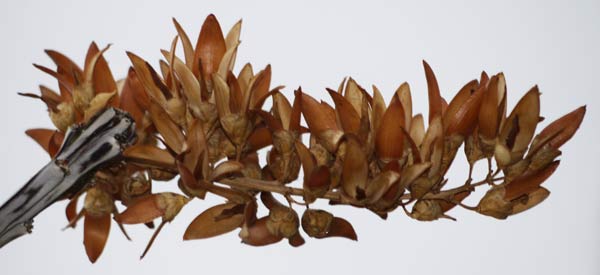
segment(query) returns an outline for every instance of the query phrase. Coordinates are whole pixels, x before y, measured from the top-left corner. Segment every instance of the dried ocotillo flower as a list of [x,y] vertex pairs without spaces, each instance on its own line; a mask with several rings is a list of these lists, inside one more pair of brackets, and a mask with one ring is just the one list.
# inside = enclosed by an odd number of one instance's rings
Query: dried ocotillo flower
[[171,193],[160,193],[147,196],[138,200],[128,207],[123,213],[119,214],[116,218],[117,221],[124,224],[131,224],[148,223],[159,217],[162,217],[162,221],[151,238],[146,248],[140,257],[143,258],[151,247],[156,237],[161,230],[165,223],[170,222],[175,218],[181,209],[189,200],[187,197]]
[[[126,52],[132,64],[124,79],[116,81],[103,55],[109,48],[99,49],[94,42],[90,45],[83,68],[59,52],[47,51],[57,69],[35,66],[58,80],[56,89],[40,85],[40,94],[22,93],[43,102],[56,129],[30,129],[25,132],[53,158],[59,158],[61,148],[69,147],[81,126],[106,107],[116,107],[130,113],[135,123],[136,143],[122,145],[120,158],[91,174],[77,188],[55,197],[70,199],[66,209],[69,226],[74,227],[78,219],[84,217],[84,242],[90,261],[95,262],[104,248],[112,214],[119,225],[143,223],[152,228],[154,218],[163,218],[142,256],[146,253],[165,223],[170,222],[190,199],[203,199],[211,194],[224,198],[223,202],[208,207],[191,222],[183,236],[184,240],[211,238],[240,228],[239,236],[244,244],[259,246],[273,244],[285,239],[294,247],[305,243],[300,227],[310,236],[318,239],[336,236],[356,240],[356,233],[349,222],[326,211],[312,208],[315,201],[324,200],[331,205],[348,205],[366,209],[384,218],[400,207],[407,216],[424,222],[450,217],[447,213],[457,206],[500,219],[528,210],[545,200],[551,192],[541,185],[558,167],[562,146],[571,139],[584,119],[585,105],[549,124],[536,135],[541,118],[541,94],[537,86],[525,93],[507,117],[507,81],[503,73],[488,75],[485,71],[463,85],[448,102],[442,96],[450,95],[441,88],[430,65],[423,60],[429,109],[421,112],[413,109],[412,92],[409,83],[403,82],[387,100],[375,85],[370,93],[353,78],[345,78],[337,89],[326,88],[320,97],[308,95],[299,88],[288,98],[283,86],[271,86],[273,70],[269,64],[260,70],[248,62],[234,73],[242,21],[236,22],[226,34],[214,15],[208,15],[201,27],[197,40],[192,42],[177,20],[169,49],[160,50],[163,58],[156,68],[137,54]],[[447,174],[462,145],[470,168],[464,184],[449,189]],[[151,193],[154,182],[174,179],[179,192]],[[462,204],[478,187],[488,189],[475,208]],[[477,182],[473,179],[475,163],[483,158],[488,161],[487,174]],[[19,221],[16,232],[6,231],[0,240],[6,242],[28,230],[29,221]],[[60,159],[53,159],[51,167],[60,169],[69,165]],[[128,208],[122,213],[115,215],[117,201]],[[78,212],[77,203],[82,194],[85,198],[84,208]],[[257,217],[259,207],[268,209],[268,215]],[[295,207],[299,205],[306,209],[300,219]],[[17,206],[10,202],[0,212]],[[280,203],[273,194],[285,199],[287,204]],[[293,182],[302,179],[301,187]]]

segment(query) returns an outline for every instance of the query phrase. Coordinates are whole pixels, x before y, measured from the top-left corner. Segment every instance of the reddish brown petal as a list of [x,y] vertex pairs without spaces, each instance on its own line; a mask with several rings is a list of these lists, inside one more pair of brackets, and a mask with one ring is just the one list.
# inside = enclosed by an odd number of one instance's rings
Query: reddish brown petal
[[405,121],[404,115],[405,115],[402,105],[398,97],[394,95],[385,113],[382,118],[381,123],[377,131],[375,143],[377,153],[380,158],[385,160],[398,159],[402,157],[404,146],[404,133],[403,129]]
[[265,147],[272,144],[272,134],[270,130],[268,128],[264,127],[258,127],[260,128],[256,128],[248,138],[247,143],[248,146],[250,151],[256,151]]
[[110,218],[110,214],[106,214],[101,216],[97,216],[86,214],[84,220],[84,240],[83,240],[87,255],[91,263],[95,263],[98,258],[101,254],[104,248],[109,235],[111,219]]
[[383,98],[383,97],[378,89],[375,85],[372,86],[373,92],[373,98],[371,106],[372,110],[372,119],[371,126],[372,124],[372,129],[379,129],[379,127],[381,123],[382,117],[384,116],[386,109],[385,102]]
[[440,91],[437,80],[433,71],[427,62],[423,59],[423,64],[428,87],[429,107],[429,122],[431,122],[435,116],[442,116],[443,100],[440,94]]
[[292,107],[288,129],[291,131],[295,131],[300,132],[302,131],[300,123],[301,119],[301,98],[296,94],[294,98],[294,101]]
[[57,154],[62,144],[64,139],[64,135],[62,132],[56,131],[55,131],[49,144],[49,153],[52,158]]
[[70,223],[72,222],[76,219],[77,215],[77,206],[79,195],[74,196],[76,197],[71,198],[65,210],[66,218],[70,225],[70,227],[75,228],[76,223]]
[[[476,125],[479,114],[484,89],[483,87],[477,88],[477,81],[473,80],[462,89],[453,100],[444,114],[444,118],[443,125],[445,129],[445,133],[449,136],[455,134],[459,134],[464,137],[469,136]],[[469,96],[460,99],[459,95],[463,92]]]
[[155,71],[152,68],[147,62],[131,52],[126,52],[131,61],[133,65],[138,80],[142,84],[150,98],[151,98],[157,101],[161,104],[166,104],[166,99],[161,89],[156,85],[159,84],[155,79],[159,78]]
[[185,62],[190,70],[191,70],[193,65],[194,59],[194,50],[191,43],[189,38],[181,26],[174,17],[172,20],[178,33],[178,35],[182,43],[183,49],[184,50]]
[[[116,83],[113,76],[108,64],[102,55],[100,55],[97,60],[93,69],[93,74],[92,81],[95,93],[110,93],[116,91],[117,89]],[[95,42],[92,42],[88,50],[86,61],[91,59],[94,55],[98,54],[100,51]],[[118,100],[118,97],[115,98]]]
[[64,86],[68,92],[69,93],[63,93],[62,89],[61,92],[61,96],[63,100],[64,101],[71,101],[71,94],[70,94],[73,90],[75,85],[76,84],[71,81],[73,80],[48,68],[40,65],[34,64],[33,65],[34,67],[52,76],[58,80],[59,84]]
[[52,50],[45,50],[46,54],[51,58],[56,65],[58,69],[59,73],[64,74],[67,76],[71,76],[72,78],[81,80],[83,72],[78,65],[66,56],[59,52]]
[[29,129],[25,131],[26,134],[40,145],[46,152],[50,153],[50,147],[49,149],[51,139],[55,132],[54,130],[46,129],[36,128],[34,129]]
[[[266,97],[269,91],[270,84],[271,80],[271,66],[267,64],[266,68],[258,73],[253,82],[251,82],[250,92],[249,96],[251,96],[249,103],[249,109],[255,109],[259,108],[259,104],[261,104],[262,99]],[[241,110],[244,111],[244,109]]]
[[165,110],[156,102],[152,101],[150,105],[150,115],[155,126],[163,138],[167,146],[177,154],[181,154],[186,148],[185,138],[178,125],[173,121]]
[[188,67],[184,65],[182,61],[175,57],[174,61],[173,68],[179,79],[183,89],[183,92],[188,101],[189,106],[195,114],[199,114],[200,112],[201,94],[201,88],[197,78],[196,78],[192,72]]
[[505,194],[504,198],[509,201],[516,199],[523,195],[528,194],[538,189],[540,185],[552,175],[559,165],[561,161],[555,161],[542,170],[538,171],[533,174],[527,175],[522,176],[508,183],[505,187]]
[[284,128],[281,122],[275,118],[272,114],[262,110],[255,110],[256,114],[258,114],[264,121],[268,128],[272,130],[274,132],[283,130]]
[[337,125],[334,116],[333,121],[323,106],[313,98],[310,96],[301,92],[301,90],[297,90],[297,96],[300,96],[302,101],[301,105],[303,113],[311,133],[318,136],[322,132],[326,130],[333,129],[337,129]]
[[405,128],[409,129],[411,126],[411,121],[413,116],[412,113],[412,98],[409,83],[405,82],[400,85],[400,86],[396,91],[396,95],[400,100],[402,104],[403,109],[405,113],[404,115],[405,121]]
[[493,76],[489,81],[487,88],[482,97],[481,107],[480,109],[478,122],[479,131],[479,135],[484,138],[489,140],[495,138],[499,130],[501,120],[504,112],[499,108],[504,100],[506,102],[506,86],[503,74],[499,74]]
[[139,144],[128,148],[124,151],[123,155],[129,160],[136,163],[147,165],[154,167],[163,168],[175,168],[175,160],[171,154],[167,151],[151,145],[143,145]]
[[254,246],[263,246],[279,242],[284,238],[279,236],[272,235],[269,231],[266,224],[269,216],[258,219],[253,225],[243,229],[240,233],[241,238],[243,243]]
[[119,222],[123,224],[133,224],[146,223],[150,222],[159,217],[163,216],[165,213],[165,209],[161,209],[157,203],[157,194],[145,196],[135,201],[130,205],[128,206],[126,210],[115,218]]
[[184,155],[184,163],[187,168],[191,171],[195,171],[198,166],[198,162],[200,161],[201,155],[207,147],[206,140],[203,129],[203,126],[200,120],[194,120],[191,124],[187,132],[187,138],[186,142],[191,149]]
[[194,55],[194,64],[192,68],[195,75],[199,77],[200,71],[200,64],[202,67],[203,74],[205,79],[211,79],[212,74],[216,72],[222,58],[226,51],[226,47],[225,40],[223,36],[221,28],[216,18],[212,13],[205,20],[203,24],[198,38]]
[[239,82],[235,76],[231,71],[229,71],[226,80],[229,87],[230,93],[230,107],[233,113],[239,113],[241,109],[241,107],[243,103],[243,93],[239,84]]
[[361,108],[364,96],[363,92],[362,91],[363,89],[358,85],[354,79],[350,77],[348,80],[345,91],[344,97],[347,101],[353,107],[355,111],[358,116],[361,116]]
[[565,143],[573,136],[581,124],[586,112],[586,106],[582,106],[556,120],[547,126],[537,135],[532,144],[531,151],[537,151],[536,147],[545,143],[556,149],[560,148]]
[[136,122],[136,127],[139,129],[142,125],[142,120],[144,116],[144,111],[141,104],[137,103],[140,101],[145,102],[149,102],[149,101],[143,87],[141,85],[137,78],[135,71],[131,68],[130,68],[126,79],[120,94],[120,108],[130,113]]
[[357,241],[357,236],[355,231],[352,225],[346,220],[342,218],[336,217],[334,217],[330,226],[329,232],[327,234],[328,237],[342,237],[347,238],[351,240]]
[[283,129],[289,130],[290,121],[291,117],[292,107],[290,103],[284,95],[279,92],[275,92],[273,95],[273,111],[275,116],[279,119]]
[[333,90],[326,88],[335,103],[337,115],[343,129],[347,133],[357,133],[359,129],[360,125],[360,119],[359,114],[350,102],[344,97],[340,94]]
[[185,231],[183,238],[184,240],[201,239],[214,237],[223,234],[227,233],[239,227],[244,220],[244,214],[235,214],[222,219],[215,219],[225,211],[238,205],[231,203],[227,203],[214,206],[203,212],[194,219]]

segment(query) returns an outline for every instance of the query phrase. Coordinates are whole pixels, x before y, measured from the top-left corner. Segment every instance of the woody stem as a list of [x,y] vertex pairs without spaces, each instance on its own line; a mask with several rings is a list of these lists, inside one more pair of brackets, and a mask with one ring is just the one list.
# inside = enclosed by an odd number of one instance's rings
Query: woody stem
[[[283,195],[304,196],[304,189],[286,186],[276,181],[269,181],[246,178],[242,179],[223,179],[219,180],[219,183],[233,187],[258,191],[278,193]],[[341,197],[339,192],[329,191],[323,195],[319,197],[322,198],[331,200],[336,201],[340,201]]]
[[[247,178],[241,178],[229,179],[225,178],[218,181],[220,183],[232,187],[263,192],[269,192],[281,194],[285,196],[304,196],[305,189],[286,186],[277,181],[270,181]],[[488,178],[480,181],[467,185],[443,191],[436,194],[428,194],[423,197],[423,199],[444,199],[454,194],[473,189],[478,186],[484,185],[490,181]],[[339,191],[329,191],[317,198],[328,199],[333,201],[342,202],[343,199]],[[411,199],[411,194],[404,194],[398,200],[404,200]],[[491,179],[493,181],[503,180],[503,177]]]

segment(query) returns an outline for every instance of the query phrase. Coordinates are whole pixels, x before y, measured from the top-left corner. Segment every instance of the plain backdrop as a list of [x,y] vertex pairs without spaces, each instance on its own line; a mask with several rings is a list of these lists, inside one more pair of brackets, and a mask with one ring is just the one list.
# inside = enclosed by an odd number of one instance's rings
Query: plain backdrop
[[[125,50],[133,51],[157,67],[161,48],[168,48],[176,33],[170,18],[177,18],[194,41],[205,17],[214,12],[225,31],[243,17],[242,39],[236,71],[248,60],[257,68],[273,65],[273,84],[284,84],[287,96],[299,85],[313,96],[329,100],[324,88],[337,86],[344,76],[353,76],[364,88],[376,84],[388,100],[398,85],[405,81],[411,84],[415,111],[427,111],[426,87],[421,60],[426,59],[436,72],[443,95],[449,99],[466,82],[477,77],[483,69],[490,73],[505,72],[508,85],[510,108],[533,85],[538,84],[542,93],[541,102],[544,125],[581,105],[587,104],[587,114],[579,132],[563,149],[561,167],[544,185],[553,192],[548,200],[531,211],[500,221],[461,209],[450,212],[458,221],[416,222],[397,210],[385,222],[368,211],[347,207],[324,207],[352,222],[359,236],[358,243],[342,239],[308,240],[302,248],[292,248],[284,242],[272,246],[257,248],[240,244],[236,232],[206,240],[182,242],[182,234],[196,214],[221,201],[212,196],[205,201],[193,200],[162,232],[146,258],[140,262],[139,257],[153,231],[140,226],[127,226],[133,241],[128,243],[114,224],[104,252],[95,265],[89,264],[82,242],[82,224],[74,230],[60,231],[66,224],[64,213],[65,202],[56,203],[36,218],[34,232],[0,249],[0,274],[371,274],[600,274],[600,184],[598,180],[600,127],[598,78],[600,58],[600,6],[598,1],[492,1],[413,1],[409,3],[374,1],[349,2],[299,1],[295,3],[252,1],[133,1],[5,1],[0,9],[0,103],[0,173],[0,203],[5,201],[49,160],[42,149],[24,135],[24,130],[36,127],[52,127],[42,102],[17,96],[16,92],[37,92],[39,83],[57,88],[55,80],[32,67],[31,63],[53,66],[43,49],[56,49],[82,64],[89,43],[94,40],[101,46],[114,44],[106,55],[116,78],[124,77],[129,65]],[[448,175],[452,184],[464,183],[467,168],[461,155]],[[155,190],[173,190],[174,183],[158,183]],[[466,202],[476,204],[475,197]]]

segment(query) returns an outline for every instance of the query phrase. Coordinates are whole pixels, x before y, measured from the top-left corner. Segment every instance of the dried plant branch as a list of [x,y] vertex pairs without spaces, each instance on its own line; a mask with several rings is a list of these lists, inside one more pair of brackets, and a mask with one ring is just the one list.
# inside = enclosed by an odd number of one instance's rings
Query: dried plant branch
[[[300,228],[312,238],[342,237],[357,241],[357,236],[351,223],[324,210],[312,208],[316,200],[368,209],[383,218],[400,207],[410,217],[424,222],[444,218],[457,220],[447,213],[457,205],[484,215],[503,219],[527,210],[542,202],[550,192],[540,185],[551,176],[559,165],[560,147],[574,135],[582,122],[587,107],[583,106],[549,124],[536,134],[540,121],[540,94],[537,85],[530,89],[509,113],[505,76],[501,73],[490,75],[483,71],[479,77],[466,83],[450,101],[443,98],[433,68],[423,60],[429,103],[428,116],[413,112],[411,89],[408,83],[401,84],[387,103],[376,86],[370,93],[352,78],[344,79],[337,89],[326,89],[333,104],[310,96],[299,87],[290,98],[284,96],[283,86],[273,86],[271,65],[257,71],[249,62],[236,74],[234,70],[240,40],[241,20],[225,34],[214,15],[209,15],[203,24],[195,46],[177,21],[173,19],[176,33],[169,49],[161,51],[164,58],[157,70],[141,57],[127,52],[132,64],[125,79],[116,82],[103,55],[106,50],[91,43],[83,68],[57,51],[47,51],[57,69],[35,66],[56,78],[59,84],[57,91],[41,85],[39,95],[28,93],[22,95],[39,99],[47,106],[50,118],[57,129],[31,129],[26,132],[61,166],[61,148],[69,147],[74,137],[67,130],[93,124],[94,115],[109,107],[125,110],[135,122],[136,144],[121,147],[117,155],[123,157],[119,163],[94,169],[76,191],[56,193],[45,206],[61,198],[71,199],[66,210],[68,227],[75,227],[79,219],[84,219],[84,246],[90,261],[95,262],[103,251],[107,239],[112,217],[122,229],[124,224],[143,224],[154,229],[154,219],[162,219],[142,256],[146,255],[157,235],[191,199],[203,199],[209,193],[226,199],[201,213],[191,222],[184,235],[184,240],[211,238],[238,229],[243,243],[256,246],[269,245],[285,239],[294,247],[305,243]],[[448,188],[446,174],[462,147],[469,166],[468,177],[462,186]],[[177,192],[151,193],[154,181],[177,181]],[[475,162],[486,160],[488,173],[483,180],[473,182]],[[479,188],[488,190],[475,207],[461,203]],[[0,227],[0,243],[14,236],[11,225]],[[269,215],[258,217],[256,211],[261,205],[269,210]],[[79,195],[86,195],[83,209],[77,210]],[[272,193],[282,194],[288,204],[278,202]],[[301,217],[293,207],[298,205],[305,209]],[[121,212],[115,207],[117,201],[127,208]],[[262,105],[269,99],[273,104],[269,110]],[[311,135],[308,143],[303,142],[302,135]],[[177,47],[183,48],[183,56],[177,56]],[[290,186],[299,179],[301,187]],[[17,226],[21,235],[27,227]],[[18,208],[12,199],[7,205]],[[25,225],[29,222],[19,220],[17,224]],[[266,152],[266,163],[260,160]]]

